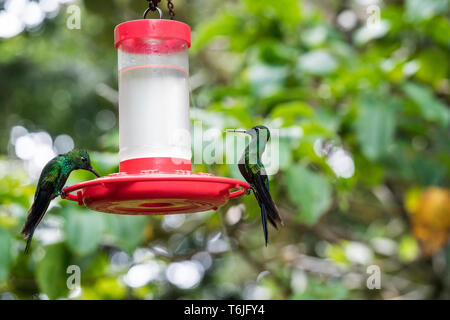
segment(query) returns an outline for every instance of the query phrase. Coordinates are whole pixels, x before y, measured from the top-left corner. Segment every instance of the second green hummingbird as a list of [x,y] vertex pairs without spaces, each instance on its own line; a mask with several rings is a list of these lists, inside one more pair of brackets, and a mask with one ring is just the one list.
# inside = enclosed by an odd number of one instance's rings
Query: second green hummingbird
[[277,229],[277,221],[283,226],[283,222],[276,206],[269,192],[269,181],[263,164],[261,160],[262,155],[265,150],[267,142],[270,140],[270,131],[266,126],[259,125],[247,130],[226,130],[229,132],[245,133],[251,136],[251,141],[246,147],[244,152],[239,162],[238,167],[242,175],[250,185],[250,188],[253,192],[261,209],[261,215],[266,247],[268,242],[267,220]]
[[52,200],[63,193],[62,190],[70,174],[73,170],[82,169],[90,171],[98,177],[101,177],[91,166],[89,154],[83,150],[75,149],[67,153],[59,155],[48,162],[43,169],[39,179],[32,206],[28,212],[28,216],[21,233],[27,237],[27,242],[25,252],[28,252],[34,232],[36,228],[44,216],[51,201]]

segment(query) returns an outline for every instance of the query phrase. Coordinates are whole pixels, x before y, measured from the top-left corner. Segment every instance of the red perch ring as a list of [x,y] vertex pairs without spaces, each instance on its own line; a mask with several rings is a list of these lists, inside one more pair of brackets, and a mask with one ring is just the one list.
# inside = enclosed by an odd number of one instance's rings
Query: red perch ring
[[[80,183],[64,189],[66,199],[74,201],[93,210],[108,213],[134,215],[156,215],[200,212],[210,210],[216,210],[223,205],[230,199],[243,195],[249,188],[248,184],[237,179],[221,177],[203,173],[195,174],[189,172],[178,174],[144,173],[130,174],[121,172],[104,177]],[[76,195],[70,193],[77,191]]]

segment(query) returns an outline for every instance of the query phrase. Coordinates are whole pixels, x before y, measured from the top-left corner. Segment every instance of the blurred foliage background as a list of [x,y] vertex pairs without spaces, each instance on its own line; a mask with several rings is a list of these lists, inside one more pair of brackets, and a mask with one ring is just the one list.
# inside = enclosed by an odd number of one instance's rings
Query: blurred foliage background
[[[23,255],[25,242],[19,234],[33,197],[40,170],[50,158],[75,146],[90,150],[94,167],[103,175],[118,171],[117,57],[113,44],[113,27],[121,22],[140,18],[147,1],[127,0],[66,1],[56,0],[2,0],[0,8],[0,299],[175,299],[179,298],[210,299],[450,299],[450,250],[447,245],[450,225],[450,201],[449,180],[450,158],[449,104],[450,92],[450,9],[449,0],[344,0],[276,0],[174,0],[176,18],[192,26],[191,71],[191,120],[201,120],[205,129],[248,128],[261,123],[280,129],[280,171],[270,179],[272,194],[287,225],[277,232],[271,228],[269,246],[264,248],[259,209],[252,195],[234,200],[216,212],[166,216],[117,216],[93,212],[64,200],[55,200],[35,235],[30,255]],[[235,165],[195,165],[194,170],[240,178]],[[66,284],[70,264],[81,267],[81,288],[69,290]],[[381,269],[381,289],[369,290],[366,285],[371,264]],[[93,178],[88,172],[74,172],[67,184]],[[78,7],[81,15],[81,29],[68,28]]]

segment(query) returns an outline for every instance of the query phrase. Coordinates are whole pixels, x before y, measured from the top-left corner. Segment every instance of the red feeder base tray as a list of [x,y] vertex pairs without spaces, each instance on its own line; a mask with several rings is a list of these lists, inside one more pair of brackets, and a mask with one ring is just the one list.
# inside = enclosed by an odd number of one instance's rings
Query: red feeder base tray
[[[108,213],[134,215],[155,215],[200,212],[210,210],[216,210],[230,199],[243,195],[249,188],[248,184],[237,179],[218,177],[211,174],[177,174],[143,173],[132,174],[126,173],[117,173],[108,176],[80,183],[64,189],[66,199],[74,201],[93,210]],[[76,195],[71,193],[77,191]]]

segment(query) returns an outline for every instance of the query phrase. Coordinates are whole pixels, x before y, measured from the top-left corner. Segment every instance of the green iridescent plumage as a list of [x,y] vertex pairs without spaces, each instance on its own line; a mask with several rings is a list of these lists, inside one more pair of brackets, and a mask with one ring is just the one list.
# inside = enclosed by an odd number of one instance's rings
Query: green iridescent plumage
[[270,132],[268,128],[264,126],[256,126],[248,130],[227,130],[231,132],[236,132],[245,133],[251,136],[251,142],[247,145],[238,165],[240,171],[242,175],[249,184],[256,198],[261,209],[262,222],[266,247],[268,242],[267,220],[277,229],[277,222],[283,224],[277,208],[269,192],[269,181],[263,164],[261,158],[267,143],[270,139]]
[[28,217],[21,233],[25,236],[27,236],[27,243],[25,251],[28,252],[33,234],[36,228],[45,214],[51,200],[52,200],[61,194],[64,186],[70,174],[73,170],[82,169],[93,172],[98,177],[100,177],[97,172],[93,169],[90,162],[90,158],[87,151],[75,149],[67,153],[58,156],[49,161],[43,169],[40,176],[36,190],[33,204],[28,213]]

